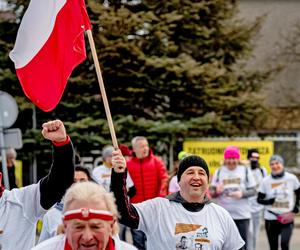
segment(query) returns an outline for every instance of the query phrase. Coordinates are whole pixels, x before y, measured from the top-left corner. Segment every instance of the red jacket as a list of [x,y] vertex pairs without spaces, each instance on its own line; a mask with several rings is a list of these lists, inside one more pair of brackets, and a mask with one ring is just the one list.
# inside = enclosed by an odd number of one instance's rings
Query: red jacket
[[131,158],[127,163],[127,168],[130,175],[134,183],[136,190],[136,195],[130,199],[132,203],[136,203],[140,202],[157,197],[162,197],[167,195],[167,188],[168,176],[165,165],[164,165],[163,161],[158,158],[150,151],[149,156],[143,159],[139,159],[135,157]]

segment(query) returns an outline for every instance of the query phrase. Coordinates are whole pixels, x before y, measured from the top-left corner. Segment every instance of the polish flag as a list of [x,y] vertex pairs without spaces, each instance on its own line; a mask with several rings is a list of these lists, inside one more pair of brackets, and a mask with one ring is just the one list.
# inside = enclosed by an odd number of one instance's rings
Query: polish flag
[[10,57],[15,64],[16,72],[25,94],[31,101],[44,111],[50,111],[54,109],[60,100],[68,80],[74,68],[83,61],[86,57],[84,37],[84,32],[91,28],[90,22],[86,10],[84,0],[31,0],[28,8],[25,13],[20,25],[18,32],[14,49],[10,53]]

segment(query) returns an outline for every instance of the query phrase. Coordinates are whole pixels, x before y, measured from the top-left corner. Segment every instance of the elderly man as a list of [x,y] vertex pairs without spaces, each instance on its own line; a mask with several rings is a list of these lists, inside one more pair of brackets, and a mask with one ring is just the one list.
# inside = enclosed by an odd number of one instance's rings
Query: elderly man
[[101,186],[91,182],[83,182],[74,184],[71,188],[69,188],[65,196],[64,202],[63,219],[65,234],[54,237],[43,242],[31,250],[81,250],[85,249],[94,250],[136,250],[136,248],[126,243],[121,241],[115,236],[118,231],[118,226],[117,222],[118,214],[114,199],[112,194],[105,191],[105,189]]
[[[63,201],[60,201],[55,204],[51,209],[49,209],[42,219],[43,223],[41,232],[38,243],[39,242],[40,243],[56,235],[59,230],[62,223],[62,219]],[[89,169],[80,165],[76,165],[75,168],[74,179],[74,183],[80,182],[91,181],[91,177]]]
[[121,222],[130,227],[142,230],[147,236],[147,250],[168,249],[210,249],[235,250],[242,249],[244,242],[238,232],[236,225],[227,211],[214,203],[210,203],[205,196],[208,186],[209,169],[205,161],[200,157],[194,155],[188,156],[181,161],[179,167],[177,175],[180,191],[173,194],[165,198],[155,198],[134,205],[130,204],[126,198],[126,189],[123,187],[126,176],[126,164],[124,159],[119,151],[114,151],[114,170],[112,176],[112,190],[116,198],[116,202],[121,216]]
[[50,173],[36,184],[33,184],[23,188],[17,188],[10,191],[3,188],[2,181],[2,173],[0,173],[0,230],[4,232],[0,236],[0,244],[3,250],[14,250],[18,249],[27,250],[34,246],[35,241],[36,225],[37,221],[46,213],[46,209],[48,209],[61,199],[66,190],[73,183],[74,169],[74,150],[69,138],[66,133],[65,127],[61,121],[55,120],[43,124],[43,128],[42,133],[45,138],[52,141],[54,147],[54,151],[53,155],[54,159]]

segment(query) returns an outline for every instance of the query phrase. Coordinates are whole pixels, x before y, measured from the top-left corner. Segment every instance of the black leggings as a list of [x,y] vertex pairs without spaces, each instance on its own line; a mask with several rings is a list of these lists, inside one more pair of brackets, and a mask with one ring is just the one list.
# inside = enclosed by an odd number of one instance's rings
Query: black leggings
[[237,227],[241,237],[245,242],[245,244],[243,248],[241,249],[247,249],[248,236],[249,232],[249,227],[250,219],[242,219],[238,220],[234,220],[235,223]]
[[265,227],[269,243],[270,249],[271,250],[278,250],[279,235],[280,237],[281,235],[281,249],[284,250],[289,250],[289,244],[291,237],[294,225],[293,223],[286,224],[282,224],[276,220],[265,220]]

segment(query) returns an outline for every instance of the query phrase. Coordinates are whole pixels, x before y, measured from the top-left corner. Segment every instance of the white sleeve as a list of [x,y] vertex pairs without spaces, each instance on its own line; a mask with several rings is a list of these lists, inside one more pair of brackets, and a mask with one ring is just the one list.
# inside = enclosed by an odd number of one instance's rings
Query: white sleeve
[[226,217],[226,233],[225,240],[223,245],[222,250],[238,250],[242,248],[245,244],[245,243],[241,237],[236,225],[233,220],[229,214],[227,214]]
[[130,188],[134,186],[133,180],[132,179],[129,173],[130,172],[127,172],[126,185],[127,188]]
[[136,209],[139,215],[139,223],[138,230],[142,230],[146,235],[150,235],[154,232],[156,232],[156,228],[157,228],[159,223],[156,221],[160,221],[160,217],[162,213],[160,212],[162,207],[161,206],[161,200],[164,198],[155,198],[139,203],[133,205]]
[[12,199],[22,206],[23,212],[25,217],[26,217],[30,220],[35,223],[38,219],[42,218],[46,211],[47,210],[43,209],[40,203],[40,190],[39,183],[35,184],[34,184],[21,188],[19,188],[11,190],[9,199]]

